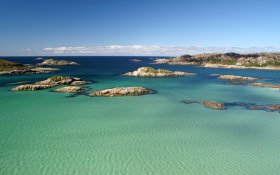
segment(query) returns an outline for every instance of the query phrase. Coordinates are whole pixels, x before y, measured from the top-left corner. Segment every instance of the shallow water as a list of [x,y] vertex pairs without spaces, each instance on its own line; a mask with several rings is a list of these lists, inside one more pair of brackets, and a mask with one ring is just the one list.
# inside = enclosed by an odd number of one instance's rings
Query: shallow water
[[[237,175],[280,175],[280,113],[248,110],[241,107],[235,107],[222,111],[212,110],[196,104],[188,105],[181,102],[184,100],[214,100],[224,102],[243,102],[263,104],[279,103],[280,95],[279,90],[255,87],[227,85],[209,74],[232,74],[265,78],[261,81],[272,83],[280,83],[280,71],[216,69],[187,66],[150,65],[151,60],[147,57],[141,57],[144,61],[139,63],[129,62],[130,57],[69,57],[82,66],[64,67],[56,73],[35,75],[0,77],[0,174],[10,175],[51,174],[70,175],[103,174],[122,175],[126,174],[177,175]],[[36,81],[45,79],[52,75],[66,75],[79,77],[94,82],[86,86],[91,88],[91,91],[118,86],[142,86],[156,90],[156,94],[134,97],[89,97],[84,95],[72,96],[68,94],[51,92],[52,89],[33,92],[13,92],[9,90],[17,85],[5,85],[12,82],[27,81]],[[147,78],[124,77],[119,75],[145,65],[173,70],[179,70],[197,73],[195,76],[151,79]],[[24,63],[36,63],[33,57],[18,57],[9,59]]]

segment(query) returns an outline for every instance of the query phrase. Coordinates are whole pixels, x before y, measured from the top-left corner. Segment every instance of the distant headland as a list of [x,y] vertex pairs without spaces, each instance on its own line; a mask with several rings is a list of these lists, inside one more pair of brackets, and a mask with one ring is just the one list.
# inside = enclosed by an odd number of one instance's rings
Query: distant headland
[[280,70],[280,53],[262,53],[240,54],[236,53],[230,52],[232,53],[218,53],[204,54],[190,55],[186,55],[178,56],[174,58],[159,58],[154,61],[155,64],[160,64],[181,65],[196,65],[205,67],[222,68],[248,69],[263,69]]

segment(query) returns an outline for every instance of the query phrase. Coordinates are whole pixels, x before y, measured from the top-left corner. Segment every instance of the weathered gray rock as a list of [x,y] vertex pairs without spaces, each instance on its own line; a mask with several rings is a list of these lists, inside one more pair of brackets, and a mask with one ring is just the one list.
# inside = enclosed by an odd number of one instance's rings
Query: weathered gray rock
[[260,78],[248,77],[241,76],[231,75],[220,75],[218,78],[218,79],[223,80],[249,80],[250,81],[257,80]]
[[83,87],[75,86],[67,86],[65,87],[63,87],[55,90],[53,91],[58,92],[73,93],[79,93],[87,91],[88,89]]
[[164,77],[181,76],[189,76],[194,74],[192,73],[176,71],[175,72],[163,69],[155,69],[151,67],[141,67],[136,70],[137,71],[129,72],[123,75],[129,76],[142,77]]
[[72,61],[64,60],[57,60],[51,59],[47,59],[45,60],[41,63],[39,65],[54,66],[65,66],[78,65],[78,63]]
[[51,77],[46,80],[40,81],[33,84],[26,84],[18,86],[12,89],[14,91],[31,91],[45,89],[50,88],[61,85],[68,85],[81,84],[85,84],[89,83],[89,82],[81,80],[80,78],[72,77],[56,76],[52,76],[54,77]]
[[88,81],[84,81],[80,79],[74,81],[70,84],[73,85],[81,85],[87,84],[91,83]]
[[93,92],[88,95],[91,96],[102,96],[106,97],[123,96],[138,96],[142,95],[149,94],[153,93],[153,91],[142,87],[117,87],[115,88],[107,89],[96,91]]

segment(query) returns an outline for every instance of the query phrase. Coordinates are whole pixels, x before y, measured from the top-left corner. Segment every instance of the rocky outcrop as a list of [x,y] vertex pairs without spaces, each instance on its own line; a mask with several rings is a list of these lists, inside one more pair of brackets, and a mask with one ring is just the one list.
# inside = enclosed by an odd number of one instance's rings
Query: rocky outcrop
[[164,64],[187,65],[197,65],[206,67],[210,67],[217,68],[215,67],[227,68],[248,69],[248,68],[259,69],[271,69],[276,70],[280,69],[280,53],[264,53],[248,54],[226,53],[224,54],[205,54],[189,55],[185,55],[179,56],[175,58],[157,59],[155,60],[155,64]]
[[18,86],[12,89],[14,91],[31,91],[45,89],[50,88],[61,85],[75,85],[77,81],[80,84],[85,84],[89,83],[89,82],[81,80],[80,78],[72,77],[56,76],[52,76],[54,77],[51,77],[46,80],[40,81],[33,84],[26,84]]
[[11,90],[13,91],[32,91],[46,89],[54,87],[54,85],[38,84],[23,84],[25,85],[21,85],[16,87]]
[[14,62],[2,59],[0,59],[0,64],[1,68],[3,66],[11,67],[9,66],[18,66],[23,65],[15,62]]
[[78,63],[72,61],[64,60],[57,60],[51,59],[47,59],[45,60],[41,63],[39,63],[39,65],[50,66],[65,66],[78,65]]
[[142,77],[165,77],[182,76],[189,76],[194,74],[192,73],[176,71],[171,71],[163,69],[155,69],[151,67],[141,67],[136,70],[137,71],[129,72],[123,75],[129,76]]
[[49,73],[57,70],[59,69],[51,68],[41,67],[30,65],[26,65],[13,62],[12,62],[5,60],[0,60],[0,75],[13,75],[30,74],[47,73]]
[[49,73],[57,70],[59,69],[51,68],[33,68],[29,69],[30,68],[26,69],[19,69],[19,70],[17,69],[9,71],[4,71],[0,72],[0,75],[16,75],[31,74],[47,73]]
[[93,92],[88,95],[91,96],[101,96],[106,97],[123,96],[139,96],[147,94],[149,94],[153,93],[153,91],[142,87],[117,87],[115,88],[107,89],[96,91]]
[[184,100],[186,101],[182,101],[186,104],[196,104],[194,103],[200,104],[208,108],[218,110],[222,110],[227,109],[233,107],[244,107],[245,109],[252,110],[260,110],[270,112],[280,112],[280,104],[267,104],[263,105],[252,103],[239,102],[225,103],[216,102],[208,101],[202,101]]
[[232,75],[220,75],[218,78],[218,79],[223,80],[247,80],[251,81],[258,80],[258,78],[251,77],[247,77]]
[[194,104],[196,103],[204,106],[205,107],[212,109],[218,110],[222,110],[225,109],[224,103],[217,102],[211,101],[197,101],[189,100],[185,100],[184,103],[189,104]]
[[53,91],[58,92],[73,93],[79,93],[87,91],[89,89],[77,86],[67,86],[65,87],[63,87],[55,90]]
[[199,104],[201,104],[208,108],[214,109],[217,110],[223,110],[224,108],[224,104],[222,103],[210,101],[204,101]]

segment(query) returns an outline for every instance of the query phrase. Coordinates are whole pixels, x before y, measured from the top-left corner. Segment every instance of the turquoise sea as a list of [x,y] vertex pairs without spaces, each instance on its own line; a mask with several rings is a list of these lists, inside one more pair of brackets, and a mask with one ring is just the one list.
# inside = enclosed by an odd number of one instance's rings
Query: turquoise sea
[[[151,65],[151,57],[65,57],[81,64],[80,66],[62,67],[56,73],[18,76],[0,76],[0,175],[7,175],[280,175],[280,113],[249,110],[242,107],[233,107],[222,111],[212,110],[196,104],[184,104],[182,100],[211,100],[225,102],[244,102],[262,104],[280,104],[280,90],[255,87],[226,85],[224,82],[209,74],[228,74],[258,77],[263,78],[262,82],[280,84],[280,71],[216,69],[188,66]],[[93,97],[52,92],[52,89],[30,92],[13,92],[9,90],[17,85],[6,85],[13,82],[43,80],[53,75],[63,75],[79,77],[93,83],[85,86],[91,91],[120,86],[141,86],[156,90],[155,94],[133,97]],[[122,74],[142,66],[148,66],[198,73],[194,76],[163,78],[141,78],[120,76]],[[23,63],[37,63],[34,57],[6,57],[6,59]],[[144,62],[129,62],[130,58],[139,58]]]

